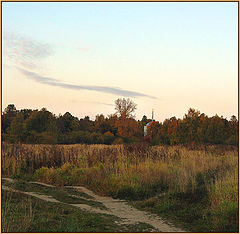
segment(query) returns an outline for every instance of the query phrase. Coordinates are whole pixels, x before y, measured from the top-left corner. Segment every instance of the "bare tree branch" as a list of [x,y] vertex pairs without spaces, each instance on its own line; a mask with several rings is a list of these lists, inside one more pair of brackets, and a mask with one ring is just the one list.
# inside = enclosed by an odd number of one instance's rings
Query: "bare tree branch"
[[136,104],[131,100],[129,98],[126,100],[125,98],[121,99],[120,98],[115,101],[115,106],[116,114],[122,119],[131,118],[133,118],[136,117],[132,114],[136,109],[137,104]]

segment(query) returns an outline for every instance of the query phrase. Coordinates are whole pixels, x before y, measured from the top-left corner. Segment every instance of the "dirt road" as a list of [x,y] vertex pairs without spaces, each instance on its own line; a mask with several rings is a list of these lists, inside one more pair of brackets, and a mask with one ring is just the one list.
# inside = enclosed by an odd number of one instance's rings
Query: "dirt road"
[[[147,212],[141,211],[131,206],[124,200],[114,199],[110,197],[105,197],[97,195],[92,191],[84,187],[80,186],[65,186],[74,189],[82,193],[89,195],[92,198],[88,198],[79,196],[77,196],[86,200],[94,201],[102,203],[107,209],[105,210],[101,209],[85,204],[72,204],[66,203],[72,206],[77,207],[86,211],[95,213],[112,215],[121,219],[118,222],[119,225],[136,224],[140,222],[149,224],[154,227],[157,231],[162,232],[186,232],[179,228],[174,227],[172,224],[168,223],[156,215]],[[2,189],[6,190],[10,190],[14,192],[18,192],[39,198],[46,201],[52,202],[63,203],[50,196],[45,195],[33,192],[26,192],[18,190],[15,190],[11,188],[6,186],[2,186]],[[43,186],[54,187],[53,185],[37,182],[28,182],[31,183],[39,184]],[[15,182],[8,178],[1,178],[9,182]]]

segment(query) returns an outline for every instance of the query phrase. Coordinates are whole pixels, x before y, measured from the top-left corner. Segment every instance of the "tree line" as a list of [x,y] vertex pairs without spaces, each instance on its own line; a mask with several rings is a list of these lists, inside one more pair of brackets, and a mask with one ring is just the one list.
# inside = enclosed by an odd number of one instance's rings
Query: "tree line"
[[[141,120],[136,120],[133,114],[136,109],[136,104],[129,99],[124,99],[115,100],[115,105],[116,113],[105,116],[101,114],[96,115],[94,122],[87,116],[80,118],[74,117],[71,113],[67,112],[63,115],[56,116],[45,108],[39,110],[25,109],[17,110],[14,104],[9,104],[4,110],[2,114],[2,141],[13,143],[44,144],[74,144],[78,143],[91,144],[116,144],[131,143],[145,141],[153,145],[164,144],[170,145],[196,143],[203,144],[223,144],[238,145],[238,119],[233,115],[229,121],[225,118],[217,116],[210,117],[192,108],[189,109],[187,114],[181,119],[177,119],[176,117],[172,117],[161,122],[148,119],[145,114]],[[143,128],[148,122],[147,136],[143,136]]]
[[164,120],[162,124],[157,121],[154,121],[149,124],[147,137],[149,141],[153,144],[166,144],[170,145],[194,143],[199,144],[215,144],[238,145],[238,140],[239,132],[238,134],[239,124],[237,118],[233,115],[229,122],[226,118],[220,117],[216,114],[215,116],[209,117],[203,113],[201,113],[192,108],[191,107],[182,119],[178,119],[174,117]]

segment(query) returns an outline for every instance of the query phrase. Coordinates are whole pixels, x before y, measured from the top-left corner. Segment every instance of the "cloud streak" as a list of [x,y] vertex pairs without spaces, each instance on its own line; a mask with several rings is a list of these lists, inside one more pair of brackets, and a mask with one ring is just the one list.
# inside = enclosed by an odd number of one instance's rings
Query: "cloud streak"
[[42,76],[34,72],[28,71],[24,69],[17,67],[18,70],[28,78],[37,82],[51,86],[57,87],[61,87],[66,89],[79,90],[85,90],[96,91],[100,92],[113,94],[122,96],[127,97],[137,98],[138,97],[146,97],[154,99],[156,99],[156,97],[145,94],[138,92],[123,89],[114,87],[105,86],[101,86],[81,85],[75,85],[71,84],[63,83],[59,80],[48,77]]
[[49,44],[40,42],[26,37],[24,37],[18,34],[6,32],[3,36],[3,56],[7,59],[11,61],[15,64],[19,66],[19,65],[28,69],[32,69],[36,68],[41,60],[46,58],[53,54],[53,52],[52,48]]

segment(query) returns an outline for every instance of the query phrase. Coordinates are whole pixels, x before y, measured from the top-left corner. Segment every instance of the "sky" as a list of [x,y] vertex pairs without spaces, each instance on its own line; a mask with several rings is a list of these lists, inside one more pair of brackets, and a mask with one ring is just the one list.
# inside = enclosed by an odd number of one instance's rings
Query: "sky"
[[140,121],[145,114],[149,119],[154,108],[154,119],[161,122],[174,116],[181,118],[186,114],[189,108],[193,108],[209,116],[218,115],[228,119],[233,115],[238,116],[238,2],[110,2],[2,2],[2,109],[13,103],[19,110],[24,108],[37,109],[46,108],[56,115],[63,114],[67,111],[79,118],[90,117],[93,121],[97,114],[109,115],[115,113],[114,101],[119,98],[129,98],[137,104],[135,115]]

